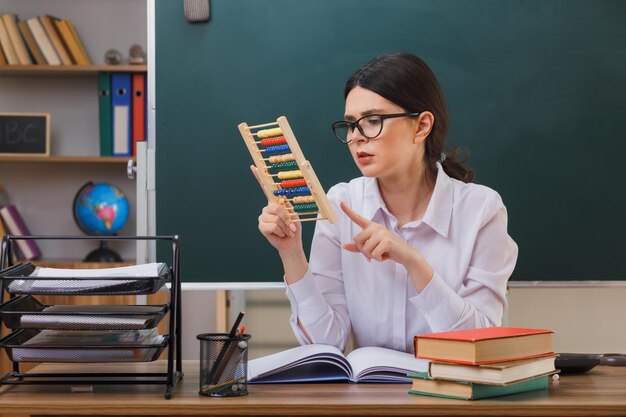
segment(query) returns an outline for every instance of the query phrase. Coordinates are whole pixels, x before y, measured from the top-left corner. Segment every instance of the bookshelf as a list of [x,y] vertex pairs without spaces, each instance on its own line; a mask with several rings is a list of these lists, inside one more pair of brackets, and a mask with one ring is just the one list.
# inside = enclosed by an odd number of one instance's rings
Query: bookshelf
[[[104,53],[111,48],[118,49],[126,61],[131,44],[139,44],[147,52],[147,2],[143,0],[3,0],[0,14],[13,12],[21,21],[47,14],[72,21],[94,65],[51,66],[47,65],[26,65],[0,66],[0,112],[50,113],[50,156],[22,156],[0,155],[0,181],[8,193],[10,202],[16,205],[33,235],[83,235],[73,219],[72,204],[76,193],[87,181],[111,183],[120,188],[129,200],[130,216],[120,235],[134,235],[136,231],[136,190],[135,181],[127,177],[127,164],[131,157],[101,157],[99,145],[98,73],[103,72],[147,72],[147,65],[105,65]],[[49,242],[40,242],[44,262],[63,258],[70,262],[79,262],[95,247],[89,242],[74,246]],[[119,253],[125,262],[134,262],[136,249],[134,242],[121,242],[111,248]]]
[[9,75],[21,77],[44,76],[61,76],[65,77],[80,76],[87,76],[96,74],[100,72],[147,72],[147,65],[83,65],[61,66],[39,65],[13,65],[11,66],[0,66],[0,76],[5,76]]

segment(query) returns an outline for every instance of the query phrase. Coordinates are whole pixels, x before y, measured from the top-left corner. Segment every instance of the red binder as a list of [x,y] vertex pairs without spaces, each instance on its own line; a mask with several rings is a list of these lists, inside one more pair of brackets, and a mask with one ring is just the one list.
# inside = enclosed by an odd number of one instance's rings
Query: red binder
[[132,76],[132,113],[133,117],[132,124],[132,155],[137,156],[137,142],[146,140],[146,132],[145,111],[146,107],[145,96],[145,74],[141,73],[134,73]]

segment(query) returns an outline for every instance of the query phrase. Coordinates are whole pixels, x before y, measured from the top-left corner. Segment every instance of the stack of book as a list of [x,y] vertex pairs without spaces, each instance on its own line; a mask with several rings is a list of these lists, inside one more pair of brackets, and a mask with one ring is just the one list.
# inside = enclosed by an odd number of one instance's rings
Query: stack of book
[[48,15],[31,18],[21,22],[14,13],[5,13],[0,16],[0,65],[91,65],[92,62],[71,20],[67,19],[62,19]]
[[555,373],[555,355],[552,350],[552,330],[547,330],[520,328],[494,327],[421,335],[415,336],[415,353],[417,357],[431,360],[428,371],[409,374],[413,379],[411,394],[470,400],[533,391],[547,388],[549,375]]

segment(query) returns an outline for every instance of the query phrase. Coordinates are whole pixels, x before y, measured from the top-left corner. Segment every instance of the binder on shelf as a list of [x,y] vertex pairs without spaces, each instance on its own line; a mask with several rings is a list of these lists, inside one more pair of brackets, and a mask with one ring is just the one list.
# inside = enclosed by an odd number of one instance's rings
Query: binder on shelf
[[[9,234],[19,236],[29,236],[30,232],[18,211],[14,205],[8,205],[0,208],[0,216],[4,222],[4,223]],[[40,248],[34,240],[23,240],[17,239],[16,243],[25,260],[30,260],[39,258],[42,254]]]
[[4,52],[7,61],[9,65],[19,65],[20,63],[19,59],[10,38],[6,27],[4,23],[3,19],[0,18],[0,45]]
[[72,65],[73,62],[65,45],[56,27],[55,22],[58,18],[48,15],[43,15],[39,17],[39,18],[43,27],[60,59],[63,65]]
[[146,106],[145,93],[145,73],[132,73],[132,142],[133,146],[132,155],[137,156],[137,142],[146,140],[145,131],[145,110]]
[[131,73],[111,73],[111,80],[112,118],[112,156],[131,156],[132,152],[131,142],[132,132],[131,81]]
[[100,148],[100,156],[112,156],[112,118],[111,81],[110,73],[106,72],[100,72],[98,75],[98,94],[99,116]]
[[61,65],[61,61],[48,36],[37,16],[26,21],[27,24],[32,33],[35,40],[45,58],[48,65]]
[[18,28],[15,15],[11,13],[6,13],[2,15],[2,19],[6,28],[6,30],[13,45],[19,61],[20,65],[31,65],[33,62],[30,56],[27,48],[22,37]]
[[34,60],[37,65],[46,65],[47,62],[32,33],[30,29],[25,21],[19,21],[18,24],[19,29],[32,56]]

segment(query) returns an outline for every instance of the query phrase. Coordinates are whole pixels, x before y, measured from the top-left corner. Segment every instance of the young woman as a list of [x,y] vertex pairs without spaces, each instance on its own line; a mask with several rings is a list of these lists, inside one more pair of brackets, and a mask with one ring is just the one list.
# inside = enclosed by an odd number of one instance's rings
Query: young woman
[[303,250],[300,225],[289,221],[282,206],[268,203],[259,217],[259,230],[278,251],[284,266],[287,293],[292,309],[291,324],[300,343],[321,343],[334,345],[343,350],[352,332],[355,347],[378,346],[413,353],[413,337],[418,334],[500,325],[506,302],[506,285],[517,260],[517,246],[507,232],[507,212],[499,195],[487,187],[474,184],[474,174],[457,160],[457,152],[446,150],[447,113],[443,94],[434,74],[420,58],[407,53],[392,53],[375,58],[353,74],[345,86],[345,119],[332,125],[335,135],[346,145],[363,176],[334,186],[328,192],[328,197],[340,216],[335,225],[325,221],[316,222],[309,263]]

